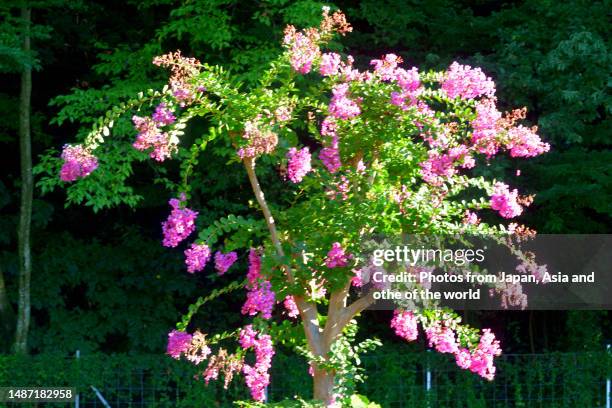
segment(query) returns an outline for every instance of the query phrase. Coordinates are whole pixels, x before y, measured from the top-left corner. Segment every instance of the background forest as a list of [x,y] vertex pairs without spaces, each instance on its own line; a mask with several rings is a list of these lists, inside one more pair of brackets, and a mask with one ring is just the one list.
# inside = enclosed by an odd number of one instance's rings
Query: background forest
[[[510,159],[485,169],[492,174],[522,174],[511,181],[521,192],[538,193],[530,210],[519,220],[542,233],[608,233],[612,231],[611,71],[610,22],[611,3],[607,1],[456,1],[444,0],[418,1],[380,0],[321,2],[306,0],[239,1],[235,0],[32,0],[31,53],[23,50],[20,38],[24,27],[16,2],[5,0],[0,5],[0,338],[0,351],[11,353],[15,336],[19,290],[17,235],[21,187],[18,125],[21,73],[32,68],[31,126],[34,178],[31,297],[32,320],[28,341],[28,352],[114,352],[163,353],[168,332],[193,299],[223,284],[210,272],[192,276],[185,272],[180,250],[170,251],[162,248],[160,221],[167,212],[166,198],[179,169],[151,167],[140,153],[132,150],[110,152],[114,173],[105,178],[104,189],[93,195],[85,183],[65,189],[46,176],[42,163],[48,155],[58,155],[63,144],[85,134],[92,121],[121,100],[145,88],[162,86],[166,74],[151,64],[153,56],[180,48],[185,55],[221,65],[241,75],[244,82],[252,81],[280,48],[282,27],[289,23],[302,27],[317,24],[323,4],[342,9],[357,29],[342,42],[360,65],[391,50],[400,54],[408,66],[444,69],[453,61],[480,66],[497,81],[499,98],[510,106],[527,106],[531,123],[538,126],[541,137],[551,144],[551,153],[519,165]],[[525,352],[601,350],[612,335],[609,312],[469,312],[466,321],[491,327],[501,340],[505,352]],[[197,170],[207,178],[194,191],[202,220],[215,220],[228,210],[235,214],[247,214],[251,209],[237,205],[246,194],[247,179],[240,173],[232,174],[225,166],[230,149],[218,147],[205,151]],[[194,323],[214,332],[236,325],[245,294],[239,291],[212,303]],[[398,342],[387,327],[391,313],[369,312],[364,332]],[[270,202],[283,200],[279,187],[268,192]],[[133,128],[119,126],[116,131],[133,138]],[[198,125],[188,128],[187,137],[198,137]],[[154,186],[148,182],[153,175],[157,182]]]

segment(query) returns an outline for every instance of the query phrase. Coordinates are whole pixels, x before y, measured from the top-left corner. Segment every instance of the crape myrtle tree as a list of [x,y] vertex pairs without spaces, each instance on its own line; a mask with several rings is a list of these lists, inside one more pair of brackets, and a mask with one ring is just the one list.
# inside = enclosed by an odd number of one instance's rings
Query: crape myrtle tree
[[[526,116],[523,109],[503,114],[496,109],[495,83],[479,69],[454,63],[444,72],[421,72],[401,67],[402,60],[391,53],[371,62],[372,70],[356,70],[352,58],[324,50],[334,37],[352,31],[343,14],[324,9],[321,26],[298,31],[292,25],[285,28],[285,52],[272,62],[256,86],[248,87],[233,80],[227,72],[176,52],[155,58],[153,63],[171,71],[169,83],[163,90],[145,92],[114,108],[99,120],[81,144],[66,145],[60,159],[44,162],[64,182],[79,181],[68,188],[71,195],[84,194],[79,185],[105,176],[104,146],[122,142],[111,137],[111,127],[123,116],[129,113],[136,132],[132,147],[147,154],[157,164],[173,159],[181,160],[179,178],[168,218],[162,223],[163,245],[175,248],[188,238],[192,241],[184,252],[187,273],[199,273],[211,262],[219,275],[238,275],[238,280],[197,300],[169,336],[167,354],[202,365],[202,379],[207,382],[222,376],[226,387],[236,373],[242,373],[255,401],[264,401],[275,343],[289,344],[309,359],[314,398],[330,406],[345,404],[360,376],[358,355],[380,344],[375,339],[356,342],[357,316],[374,302],[373,292],[355,294],[370,263],[359,255],[360,242],[373,233],[389,235],[474,233],[495,235],[531,234],[529,229],[515,223],[494,226],[481,220],[482,213],[496,212],[507,220],[519,215],[531,201],[501,181],[474,176],[471,169],[501,154],[527,158],[549,150],[532,129],[517,123]],[[397,310],[390,324],[397,335],[408,341],[416,340],[420,324],[431,348],[453,355],[458,365],[492,381],[495,373],[494,360],[502,351],[492,331],[468,327],[452,310]],[[210,225],[200,227],[190,203],[198,156],[211,142],[232,147],[230,165],[241,164],[255,197],[250,203],[263,213],[263,220],[229,214]],[[210,299],[240,288],[247,289],[242,314],[254,317],[251,325],[211,336],[187,329],[193,315]],[[268,202],[257,170],[265,166],[277,170],[285,185],[286,204]],[[182,139],[186,125],[196,117],[210,124],[209,131],[188,147]],[[239,256],[249,259],[246,274],[232,268]]]

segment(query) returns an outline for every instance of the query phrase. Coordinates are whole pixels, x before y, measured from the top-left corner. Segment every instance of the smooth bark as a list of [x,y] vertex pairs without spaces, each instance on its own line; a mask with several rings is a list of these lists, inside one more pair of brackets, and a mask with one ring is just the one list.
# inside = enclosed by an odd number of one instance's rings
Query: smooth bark
[[[30,118],[30,112],[32,81],[31,66],[25,65],[21,74],[21,85],[19,107],[19,130],[21,173],[21,197],[18,232],[19,284],[17,322],[16,327],[14,349],[16,353],[23,354],[27,353],[27,344],[30,321],[30,285],[32,265],[31,260],[31,223],[33,188]],[[24,5],[21,10],[21,16],[24,22],[24,30],[22,44],[22,49],[28,55],[31,49],[30,38],[31,9]]]

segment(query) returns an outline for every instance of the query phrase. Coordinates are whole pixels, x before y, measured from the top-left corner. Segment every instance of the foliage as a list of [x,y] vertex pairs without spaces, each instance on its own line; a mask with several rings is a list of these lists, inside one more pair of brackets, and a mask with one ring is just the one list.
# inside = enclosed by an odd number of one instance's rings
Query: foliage
[[[186,207],[198,153],[214,140],[229,156],[228,164],[242,162],[270,235],[257,234],[258,221],[228,215],[201,232],[186,254],[189,272],[201,271],[219,237],[235,230],[243,231],[238,242],[226,241],[223,250],[250,249],[246,287],[249,292],[241,313],[263,317],[238,332],[240,347],[232,355],[222,348],[212,355],[209,346],[222,342],[231,334],[215,336],[208,340],[198,330],[192,335],[183,332],[200,305],[237,286],[233,285],[199,300],[169,337],[168,354],[176,358],[183,354],[196,364],[211,356],[204,375],[207,382],[223,371],[227,387],[235,371],[242,369],[253,398],[262,402],[269,379],[267,372],[274,352],[267,329],[275,297],[283,299],[290,315],[301,315],[306,343],[302,348],[314,371],[315,397],[330,403],[337,398],[344,405],[355,402],[350,397],[361,379],[358,354],[381,344],[370,339],[354,346],[356,330],[350,320],[374,301],[371,292],[344,309],[351,285],[370,261],[359,256],[359,243],[369,234],[444,234],[470,231],[482,234],[506,235],[525,228],[484,223],[471,211],[493,209],[506,218],[514,218],[530,203],[505,184],[459,170],[474,168],[480,155],[488,159],[505,149],[514,157],[534,157],[549,150],[532,129],[515,124],[526,116],[519,109],[503,116],[495,107],[495,84],[479,70],[453,63],[447,71],[422,73],[398,67],[402,60],[392,53],[371,62],[375,70],[362,73],[353,67],[353,58],[321,51],[335,35],[352,31],[343,14],[324,8],[321,26],[300,31],[288,25],[283,42],[287,50],[263,73],[256,87],[245,85],[218,66],[203,64],[178,52],[156,57],[153,63],[171,69],[169,84],[160,91],[149,90],[111,109],[95,123],[78,148],[79,155],[65,155],[72,147],[64,147],[61,181],[87,177],[100,163],[95,156],[111,137],[111,128],[124,115],[157,104],[151,116],[132,115],[137,134],[133,147],[161,163],[174,155],[183,159],[176,199],[169,200],[173,210],[164,225],[164,245],[173,247],[193,232],[193,220],[197,213]],[[499,343],[488,329],[482,333],[460,324],[461,318],[449,311],[419,311],[401,317],[419,320],[438,351],[456,353],[457,363],[492,381],[494,373],[493,357],[500,355]],[[299,188],[286,188],[291,203],[277,202],[271,213],[255,169],[285,162],[287,178]],[[188,122],[199,117],[208,122],[209,134],[191,144],[182,142]],[[214,257],[219,276],[225,273],[238,256],[233,252],[225,256],[219,250]],[[322,145],[318,162],[312,164],[308,146],[298,150],[299,138]],[[47,174],[41,183],[53,185],[59,164],[43,163],[38,170]],[[257,359],[253,367],[245,362],[245,351],[253,347]],[[318,316],[316,304],[329,305],[327,315]],[[304,75],[318,68],[322,78],[318,81]],[[219,267],[219,258],[234,256],[227,266]],[[316,388],[327,375],[331,385],[324,389]],[[78,170],[74,176],[65,177],[64,168]],[[106,205],[103,188],[101,199],[94,195],[91,199]],[[87,160],[87,172],[79,170]],[[451,335],[452,345],[442,338]],[[107,176],[104,166],[97,173]],[[316,322],[325,321],[323,330]]]
[[[524,173],[512,181],[522,192],[538,192],[532,210],[522,219],[542,232],[585,233],[610,231],[609,108],[609,26],[606,2],[575,0],[564,2],[501,2],[429,1],[426,8],[419,2],[364,0],[357,5],[335,1],[360,29],[344,40],[354,53],[360,68],[392,47],[410,64],[441,69],[454,59],[480,65],[496,79],[501,101],[509,106],[527,105],[544,138],[555,142],[551,154],[523,165],[508,161],[495,174],[496,178],[519,167]],[[308,26],[319,20],[320,3],[308,1],[222,2],[197,1],[199,8],[190,14],[190,3],[167,0],[135,1],[53,1],[39,2],[53,7],[35,7],[34,17],[41,34],[34,42],[40,69],[33,74],[36,86],[33,109],[34,152],[39,154],[52,145],[56,149],[84,128],[74,125],[91,123],[111,106],[143,89],[161,86],[164,75],[149,62],[163,50],[181,48],[189,55],[206,56],[206,60],[226,66],[248,83],[256,83],[259,73],[280,49],[278,29],[287,23]],[[44,278],[35,276],[36,296],[52,292],[44,289],[44,281],[63,282],[68,278],[59,263],[67,251],[59,243],[67,232],[89,236],[94,230],[108,256],[121,247],[108,242],[118,223],[109,221],[119,213],[100,209],[104,222],[87,211],[63,210],[64,195],[49,194],[35,201],[34,215],[41,221],[35,226],[36,252],[48,254],[58,267],[46,268]],[[202,229],[229,213],[252,218],[254,209],[248,205],[248,185],[238,166],[224,167],[233,150],[214,144],[198,154],[198,171],[192,184],[193,206],[200,209],[199,223]],[[180,170],[169,166],[167,175],[140,161],[143,155],[119,145],[119,150],[104,156],[117,159],[105,185],[109,199],[99,205],[114,205],[129,196],[142,214],[161,217],[166,208],[164,185],[173,190]],[[3,74],[4,89],[0,97],[0,145],[2,153],[2,213],[0,217],[0,241],[2,245],[2,268],[10,290],[14,276],[14,222],[17,202],[15,116],[16,76]],[[47,306],[58,316],[73,292],[60,290],[61,299],[36,299],[35,352],[44,338],[49,347],[63,346],[66,335],[48,328],[57,321],[47,319]],[[158,255],[159,222],[149,222],[130,212],[119,223],[138,223],[137,239],[143,246],[131,254],[136,259],[141,252]],[[19,23],[15,9],[10,18],[1,18],[2,65],[19,70],[14,61],[23,60],[14,47]],[[242,292],[201,313],[201,322],[209,322],[211,329],[234,317],[232,305],[243,301]],[[274,204],[289,202],[280,192],[281,179],[275,179],[276,169],[259,165],[258,173],[268,186],[266,197]],[[565,314],[559,312],[549,324],[560,330],[554,336],[569,340],[564,346],[581,344],[583,331],[578,324],[564,329]],[[81,272],[109,283],[119,275],[106,261],[81,268]],[[131,332],[132,344],[163,344],[163,329],[157,325],[159,331]],[[128,347],[124,342],[110,344],[103,335],[87,337],[87,348],[118,351]],[[131,259],[133,277],[148,279],[153,267]],[[389,335],[376,326],[388,326],[377,315],[364,322],[366,332],[379,331],[382,339]],[[199,29],[198,22],[214,21],[225,44]],[[208,126],[200,123],[186,128],[186,140],[208,135]],[[113,134],[130,140],[134,133],[127,123],[115,123]],[[88,240],[68,239],[75,252],[85,253],[92,248]],[[111,301],[112,313],[128,317],[130,303]],[[165,301],[165,294],[147,285],[142,298]],[[526,334],[504,344],[517,349],[528,343]],[[512,314],[510,323],[526,327],[526,320]],[[142,182],[158,176],[159,184],[150,186]],[[74,192],[75,200],[93,192]],[[176,306],[175,318],[187,307]],[[199,174],[205,174],[216,182],[207,182]],[[87,315],[104,320],[93,310]],[[62,314],[74,317],[75,313],[67,309]],[[56,150],[46,157],[57,157]],[[179,269],[175,264],[167,272]],[[604,324],[609,318],[592,324]]]
[[[601,386],[610,370],[612,361],[609,353],[552,353],[544,355],[509,355],[499,363],[501,380],[497,386],[477,379],[451,367],[446,356],[428,353],[425,360],[422,353],[398,352],[396,346],[380,349],[363,358],[366,370],[373,375],[360,391],[369,395],[384,407],[399,405],[409,408],[420,408],[437,405],[452,408],[480,408],[498,404],[535,408],[544,405],[553,408],[569,408],[579,406],[600,406],[605,404]],[[236,407],[232,401],[246,398],[243,388],[237,385],[224,392],[220,384],[205,385],[193,379],[198,367],[158,355],[132,354],[82,354],[80,359],[52,353],[35,356],[0,356],[0,386],[74,386],[81,392],[81,404],[97,400],[89,385],[95,386],[113,406],[130,404],[157,408],[205,406]],[[303,407],[293,397],[308,379],[304,362],[298,357],[280,352],[275,359],[272,371],[274,380],[270,388],[271,406]],[[423,382],[425,363],[429,364],[433,382],[429,397]],[[244,406],[259,406],[245,401]]]

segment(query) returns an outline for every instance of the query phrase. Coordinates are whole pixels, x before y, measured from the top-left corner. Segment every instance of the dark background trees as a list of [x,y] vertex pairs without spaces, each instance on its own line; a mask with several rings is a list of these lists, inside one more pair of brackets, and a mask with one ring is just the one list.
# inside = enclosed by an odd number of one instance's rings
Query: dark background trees
[[[454,60],[480,66],[497,81],[500,100],[510,106],[528,106],[529,120],[540,127],[540,134],[553,145],[550,153],[521,166],[522,174],[512,182],[525,193],[538,193],[534,204],[521,221],[543,233],[607,233],[611,231],[612,160],[609,117],[611,110],[609,3],[602,1],[430,1],[368,0],[360,2],[340,1],[328,4],[344,9],[357,31],[335,46],[352,54],[363,67],[372,58],[394,50],[409,64],[427,68],[444,68]],[[20,16],[21,3],[5,0],[0,6],[0,65],[2,84],[0,91],[0,266],[6,289],[7,304],[0,302],[2,339],[14,339],[19,289],[19,266],[17,230],[23,181],[20,171],[18,128],[20,77],[32,67],[31,135],[34,165],[86,131],[93,120],[120,99],[163,82],[164,73],[150,63],[154,55],[180,48],[185,54],[238,71],[246,82],[257,80],[258,72],[280,48],[281,29],[287,22],[300,26],[317,23],[323,3],[314,1],[162,0],[37,1],[24,4],[32,9],[32,53],[22,51],[24,24]],[[167,196],[176,167],[153,168],[136,152],[125,150],[110,154],[117,171],[102,176],[104,189],[93,198],[86,184],[63,189],[42,170],[35,175],[36,188],[32,205],[32,270],[31,293],[32,321],[28,345],[30,351],[162,351],[167,332],[193,299],[222,283],[205,273],[194,277],[185,273],[180,252],[160,247],[160,222],[167,214]],[[510,313],[471,313],[466,319],[491,324],[503,340],[506,351],[576,350],[600,347],[611,330],[608,312],[514,312]],[[197,171],[205,175],[196,190],[202,226],[219,217],[226,207],[238,214],[250,211],[239,204],[247,180],[226,171],[228,148],[220,147],[206,152]],[[245,294],[236,293],[208,307],[197,322],[212,330],[225,328],[240,318],[238,311]],[[366,330],[387,336],[388,315],[373,312]],[[510,159],[486,169],[490,172],[514,174],[519,165]],[[119,137],[133,138],[132,128],[126,123],[117,125]],[[196,125],[188,131],[187,137],[198,137]],[[89,206],[65,206],[66,193],[71,204],[84,203]],[[9,352],[13,341],[6,341],[2,349]],[[146,184],[154,174],[157,185]]]

